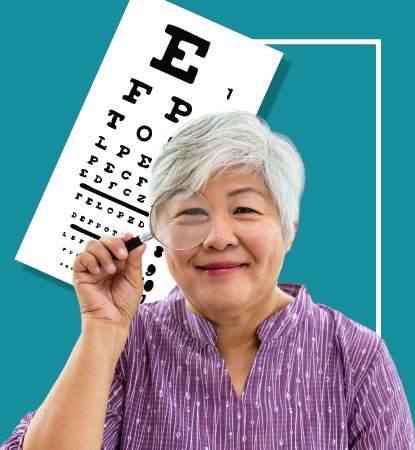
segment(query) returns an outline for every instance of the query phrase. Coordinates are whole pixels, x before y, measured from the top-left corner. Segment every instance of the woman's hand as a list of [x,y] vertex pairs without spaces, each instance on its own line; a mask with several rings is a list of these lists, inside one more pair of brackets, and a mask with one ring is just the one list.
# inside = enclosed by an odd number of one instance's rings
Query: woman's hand
[[[142,255],[146,248],[146,243],[128,253],[124,243],[134,237],[130,232],[118,237],[103,235],[99,241],[95,240],[88,241],[83,252],[79,253],[73,264],[73,283],[80,305],[82,324],[109,325],[111,329],[127,333],[138,309],[143,291],[142,266]],[[114,261],[111,256],[110,251],[119,259]],[[102,265],[99,268],[98,262]]]

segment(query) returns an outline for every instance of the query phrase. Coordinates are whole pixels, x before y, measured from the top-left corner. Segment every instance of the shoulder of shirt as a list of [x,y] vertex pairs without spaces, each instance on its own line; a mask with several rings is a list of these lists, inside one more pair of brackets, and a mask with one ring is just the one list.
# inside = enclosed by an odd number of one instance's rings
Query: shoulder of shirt
[[169,308],[170,304],[169,300],[169,296],[164,299],[155,301],[147,303],[142,303],[144,304],[140,305],[138,313],[142,315],[146,315],[150,314],[156,316],[163,315],[170,311]]
[[173,310],[174,296],[170,294],[163,299],[147,303],[140,304],[140,305],[130,328],[130,335],[132,331],[135,334],[139,333],[140,328],[147,328],[152,325],[156,323],[162,324],[165,319],[171,314]]
[[130,326],[127,340],[124,348],[127,358],[128,358],[130,354],[131,346],[135,346],[137,342],[142,342],[144,345],[147,341],[147,337],[150,337],[157,326],[165,323],[165,316],[170,313],[168,298],[167,296],[165,299],[147,303],[140,304],[137,312]]
[[358,391],[366,376],[367,370],[380,350],[384,351],[387,348],[385,342],[374,331],[363,325],[347,317],[342,313],[326,305],[320,304],[314,304],[315,309],[314,313],[319,312],[327,315],[329,326],[333,329],[335,341],[342,358],[345,377],[349,377],[353,384],[354,392]]

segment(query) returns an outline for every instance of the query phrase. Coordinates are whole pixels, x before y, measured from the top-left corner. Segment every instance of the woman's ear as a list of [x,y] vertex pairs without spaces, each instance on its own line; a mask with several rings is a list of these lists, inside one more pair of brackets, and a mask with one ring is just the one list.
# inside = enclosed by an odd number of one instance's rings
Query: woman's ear
[[288,247],[286,252],[289,252],[292,246],[292,244],[294,240],[298,227],[298,221],[294,222],[294,229],[295,227],[294,237],[291,241]]

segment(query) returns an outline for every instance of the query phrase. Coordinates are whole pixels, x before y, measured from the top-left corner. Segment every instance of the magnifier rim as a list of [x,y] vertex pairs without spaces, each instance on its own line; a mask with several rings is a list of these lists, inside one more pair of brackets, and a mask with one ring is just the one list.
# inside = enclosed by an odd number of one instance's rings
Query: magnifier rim
[[[150,212],[149,220],[149,224],[150,232],[154,239],[155,239],[164,246],[170,249],[179,251],[183,251],[191,249],[196,247],[202,243],[207,237],[210,233],[213,225],[212,215],[212,211],[209,203],[205,197],[199,192],[192,189],[183,187],[181,188],[171,189],[162,193],[155,201],[152,206]],[[158,200],[163,196],[170,192],[177,191],[180,190],[185,190],[190,191],[197,194],[203,198],[207,204],[209,208],[211,220],[210,226],[209,230],[203,239],[197,244],[191,247],[184,249],[179,249],[171,247],[165,244],[158,239],[155,234],[152,225],[152,216],[153,209],[157,204]]]

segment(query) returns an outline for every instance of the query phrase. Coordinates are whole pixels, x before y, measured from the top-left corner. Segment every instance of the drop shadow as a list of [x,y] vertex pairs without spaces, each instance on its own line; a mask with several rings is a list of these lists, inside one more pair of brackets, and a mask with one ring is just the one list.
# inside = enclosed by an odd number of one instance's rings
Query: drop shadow
[[74,292],[74,287],[70,284],[67,283],[52,276],[42,272],[38,270],[24,264],[23,265],[22,270],[29,273],[29,274],[34,275],[49,283],[53,284],[68,291],[73,292]]
[[267,121],[269,115],[271,111],[288,73],[292,64],[291,62],[284,59],[282,59],[271,82],[257,115]]

